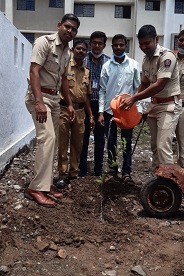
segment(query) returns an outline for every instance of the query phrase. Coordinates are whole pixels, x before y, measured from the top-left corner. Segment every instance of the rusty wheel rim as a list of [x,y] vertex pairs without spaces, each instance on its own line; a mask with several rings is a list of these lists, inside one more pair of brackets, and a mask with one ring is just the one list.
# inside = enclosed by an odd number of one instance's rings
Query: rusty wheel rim
[[175,198],[174,199],[174,194],[172,190],[168,187],[163,185],[159,185],[153,189],[152,190],[147,197],[147,200],[150,207],[154,210],[158,212],[164,212],[169,210],[173,207]]

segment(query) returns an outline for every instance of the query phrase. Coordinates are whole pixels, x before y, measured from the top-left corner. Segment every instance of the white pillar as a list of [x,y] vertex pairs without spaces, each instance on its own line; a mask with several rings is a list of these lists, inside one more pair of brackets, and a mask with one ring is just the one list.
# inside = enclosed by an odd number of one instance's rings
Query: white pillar
[[74,11],[74,0],[65,0],[64,3],[64,14],[69,13],[73,13]]
[[12,24],[13,22],[13,0],[6,0],[5,3],[5,14],[8,19]]

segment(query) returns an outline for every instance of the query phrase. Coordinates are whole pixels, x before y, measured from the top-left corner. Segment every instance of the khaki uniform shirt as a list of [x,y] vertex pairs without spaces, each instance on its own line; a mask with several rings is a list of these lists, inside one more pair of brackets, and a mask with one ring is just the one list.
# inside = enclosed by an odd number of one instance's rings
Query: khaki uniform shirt
[[90,73],[89,69],[87,69],[83,64],[83,66],[79,68],[72,56],[71,57],[70,62],[69,62],[67,70],[67,77],[69,84],[70,95],[72,102],[77,103],[85,103],[87,98],[87,95],[91,94],[91,90]]
[[[69,58],[69,48],[67,44],[66,48],[63,44],[57,32],[55,34],[43,36],[39,37],[34,43],[31,58],[31,63],[35,63],[41,65],[42,67],[40,71],[40,83],[42,87],[53,89],[60,90],[62,78],[61,78],[64,73],[65,75],[67,64],[68,66]],[[31,90],[30,84],[29,86],[29,90]],[[29,76],[28,78],[28,84],[29,82]]]
[[142,70],[142,81],[145,82],[155,83],[159,78],[169,78],[169,80],[162,91],[153,96],[156,97],[161,98],[165,98],[176,95],[179,95],[180,93],[179,75],[178,68],[177,60],[175,54],[171,51],[157,44],[157,46],[154,55],[150,58],[149,58],[145,56],[143,61]]
[[177,55],[178,63],[179,75],[180,81],[181,97],[184,102],[184,57],[183,59],[179,59],[179,58]]

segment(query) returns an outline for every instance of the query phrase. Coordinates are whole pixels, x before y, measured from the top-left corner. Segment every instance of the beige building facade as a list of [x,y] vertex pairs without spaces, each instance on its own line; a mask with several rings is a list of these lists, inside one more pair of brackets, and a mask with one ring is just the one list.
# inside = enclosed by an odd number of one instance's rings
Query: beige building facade
[[154,25],[160,38],[160,44],[173,50],[177,47],[175,42],[178,33],[184,26],[184,1],[178,0],[132,0],[126,1],[114,0],[86,0],[85,2],[81,0],[1,0],[0,9],[22,34],[24,34],[28,40],[32,42],[36,38],[41,35],[55,32],[57,29],[57,24],[65,13],[74,13],[79,17],[81,24],[77,37],[88,39],[91,33],[97,30],[104,31],[108,38],[105,53],[111,56],[111,40],[114,35],[120,33],[124,34],[128,39],[127,55],[135,59],[139,62],[142,62],[143,55],[139,48],[137,38],[137,34],[140,27],[145,24],[150,24]]

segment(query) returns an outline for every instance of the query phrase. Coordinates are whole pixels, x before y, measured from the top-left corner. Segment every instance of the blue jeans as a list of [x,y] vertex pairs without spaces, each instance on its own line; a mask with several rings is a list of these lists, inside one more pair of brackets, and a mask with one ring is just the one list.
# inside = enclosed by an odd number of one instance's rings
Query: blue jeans
[[[116,148],[117,150],[117,126],[115,122],[113,120],[110,125],[110,121],[113,116],[109,114],[106,112],[104,112],[105,126],[105,133],[108,140],[107,145],[108,155],[108,159],[109,167],[115,171],[116,172],[118,172],[118,166],[116,166],[111,168],[110,166],[112,165],[113,161],[116,161],[117,157]],[[121,129],[121,139],[124,137],[126,140],[126,148],[124,152],[123,153],[122,175],[129,174],[131,173],[132,157],[132,141],[133,129]]]
[[[94,135],[94,169],[95,175],[101,175],[102,173],[103,163],[103,159],[105,140],[105,136],[104,138],[105,132],[105,128],[98,123],[98,115],[99,117],[98,110],[99,110],[98,105],[98,101],[91,101],[90,103],[95,122]],[[87,159],[89,142],[90,132],[90,122],[89,117],[86,113],[85,124],[85,131],[83,141],[83,146],[80,158],[80,164],[79,169],[80,167],[80,175],[86,175],[87,173]]]

